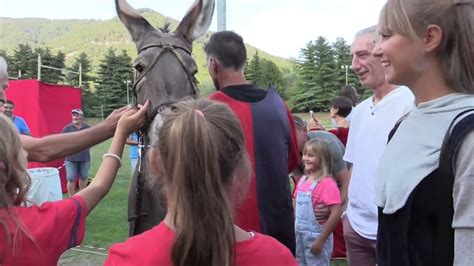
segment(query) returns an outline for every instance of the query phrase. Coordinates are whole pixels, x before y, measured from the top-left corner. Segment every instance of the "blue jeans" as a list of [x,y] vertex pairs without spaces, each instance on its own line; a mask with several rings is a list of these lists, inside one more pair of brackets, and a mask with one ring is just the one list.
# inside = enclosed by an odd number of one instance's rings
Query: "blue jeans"
[[66,171],[66,177],[68,181],[74,182],[79,173],[79,178],[83,180],[87,180],[89,175],[90,163],[90,161],[80,161],[76,162],[70,161],[65,161]]

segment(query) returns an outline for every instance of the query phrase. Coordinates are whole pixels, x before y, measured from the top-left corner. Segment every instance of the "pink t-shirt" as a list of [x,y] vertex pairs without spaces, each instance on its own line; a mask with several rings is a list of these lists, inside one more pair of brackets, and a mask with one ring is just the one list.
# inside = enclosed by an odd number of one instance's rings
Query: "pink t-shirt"
[[[109,255],[106,260],[104,265],[108,266],[115,265],[151,265],[172,266],[171,252],[175,234],[163,221],[160,224],[149,230],[139,235],[129,238],[126,242],[115,244],[109,249]],[[236,265],[241,266],[261,265],[288,266],[297,266],[296,262],[292,254],[287,248],[272,237],[256,233],[255,236],[248,240],[236,242]]]
[[[316,206],[321,203],[328,206],[336,204],[341,204],[340,192],[335,181],[332,177],[328,176],[325,178],[321,179],[313,191],[312,196],[313,209],[316,209]],[[296,198],[298,192],[309,192],[313,181],[308,179],[302,183],[302,181],[306,179],[306,176],[302,176],[300,180],[295,191],[294,197]]]
[[13,240],[16,227],[12,220],[8,217],[4,209],[0,209],[0,220],[4,220],[9,227],[9,232],[10,244],[6,247],[7,239],[4,227],[0,225],[0,265],[57,265],[59,258],[64,251],[77,245],[83,241],[85,232],[85,222],[87,211],[84,200],[80,196],[76,195],[71,198],[54,202],[46,202],[40,206],[22,207],[12,207],[8,210],[14,214],[23,226],[24,230],[28,232],[29,237],[23,233],[19,233],[16,243],[18,249],[14,250]]

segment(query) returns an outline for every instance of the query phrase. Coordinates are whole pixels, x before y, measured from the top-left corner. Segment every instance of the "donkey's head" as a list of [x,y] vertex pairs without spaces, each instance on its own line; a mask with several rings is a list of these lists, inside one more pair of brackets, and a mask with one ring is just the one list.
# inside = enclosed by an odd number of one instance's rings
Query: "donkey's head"
[[187,96],[195,96],[197,92],[197,87],[194,75],[197,71],[197,66],[191,55],[193,41],[205,34],[209,27],[212,19],[215,4],[215,0],[196,0],[184,17],[175,31],[170,33],[166,30],[157,30],[133,8],[124,0],[115,0],[116,7],[119,18],[129,31],[136,46],[138,54],[134,64],[137,76],[133,88],[138,104],[143,104],[146,100],[150,100],[150,107],[148,115],[151,120],[154,115],[170,102],[174,102]]

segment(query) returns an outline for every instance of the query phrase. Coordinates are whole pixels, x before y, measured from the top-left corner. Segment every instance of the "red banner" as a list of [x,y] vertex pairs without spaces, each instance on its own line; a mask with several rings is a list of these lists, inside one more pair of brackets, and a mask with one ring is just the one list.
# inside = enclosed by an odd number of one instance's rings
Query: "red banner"
[[[44,83],[36,80],[10,80],[8,89],[6,90],[7,98],[15,103],[14,115],[24,118],[30,129],[33,137],[41,137],[53,134],[60,133],[66,124],[71,123],[71,110],[77,108],[81,108],[81,88]],[[60,168],[63,164],[63,159],[45,163],[30,163],[28,168],[41,167],[53,167]],[[65,168],[61,167],[60,171],[62,190],[66,192]]]

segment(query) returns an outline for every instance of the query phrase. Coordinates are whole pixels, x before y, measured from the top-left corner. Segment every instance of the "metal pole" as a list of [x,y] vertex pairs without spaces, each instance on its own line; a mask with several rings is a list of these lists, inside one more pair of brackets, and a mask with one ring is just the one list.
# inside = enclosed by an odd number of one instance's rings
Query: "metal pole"
[[104,113],[103,106],[101,103],[101,116],[102,122],[104,119]]
[[217,31],[225,31],[226,29],[226,0],[218,0],[217,3]]
[[18,71],[18,79],[21,79],[21,74],[22,76],[21,70],[20,68]]
[[41,56],[39,52],[38,55],[38,61],[37,76],[37,80],[39,80],[40,82],[41,78]]
[[345,69],[346,79],[346,87],[348,84],[348,67],[349,66],[345,65]]
[[131,81],[127,80],[123,82],[127,83],[126,84],[126,88],[127,100],[127,105],[131,104],[130,103],[129,96],[129,82]]
[[79,64],[79,87],[83,86],[82,85],[82,66],[83,65]]

